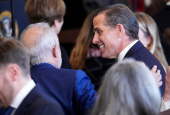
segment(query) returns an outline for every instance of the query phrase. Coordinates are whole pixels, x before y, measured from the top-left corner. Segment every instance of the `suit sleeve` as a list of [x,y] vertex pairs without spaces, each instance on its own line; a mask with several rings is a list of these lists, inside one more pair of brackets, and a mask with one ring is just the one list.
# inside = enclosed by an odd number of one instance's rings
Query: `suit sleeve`
[[50,105],[48,104],[44,105],[43,103],[43,105],[36,107],[33,108],[35,109],[28,111],[27,111],[25,115],[64,115],[64,114],[60,107],[59,107],[55,105]]
[[83,114],[88,112],[94,105],[95,101],[97,97],[97,93],[94,89],[94,85],[92,84],[90,79],[83,71],[79,70],[79,72],[78,70],[75,77],[74,92],[73,97],[75,97],[75,102],[76,100],[75,104],[76,102],[75,108],[78,113],[76,114]]

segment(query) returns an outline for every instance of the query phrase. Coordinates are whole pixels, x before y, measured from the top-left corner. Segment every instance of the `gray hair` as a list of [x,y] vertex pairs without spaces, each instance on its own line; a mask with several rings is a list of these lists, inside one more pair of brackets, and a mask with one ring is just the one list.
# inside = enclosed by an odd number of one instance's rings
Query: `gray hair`
[[[30,56],[31,65],[35,65],[40,63],[47,62],[47,61],[52,55],[52,50],[54,47],[56,43],[58,47],[59,50],[59,43],[58,38],[55,32],[48,24],[48,23],[41,22],[41,23],[32,24],[30,25],[22,32],[21,37],[21,42],[27,47],[29,56]],[[30,31],[30,35],[24,36],[27,31]]]
[[127,59],[123,61],[114,65],[109,69],[105,75],[104,80],[99,90],[98,94],[99,96],[96,104],[93,110],[93,114],[91,115],[158,115],[160,109],[161,101],[160,93],[158,87],[154,78],[152,74],[148,68],[140,62],[131,59]]

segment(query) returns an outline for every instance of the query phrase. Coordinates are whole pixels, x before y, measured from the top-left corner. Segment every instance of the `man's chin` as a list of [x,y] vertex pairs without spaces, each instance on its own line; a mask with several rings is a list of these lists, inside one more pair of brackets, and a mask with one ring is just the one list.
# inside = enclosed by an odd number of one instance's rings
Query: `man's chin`
[[102,57],[105,58],[110,58],[108,56],[103,53],[102,52]]
[[102,53],[102,57],[105,58],[112,59],[117,57],[114,56],[107,55],[103,53]]

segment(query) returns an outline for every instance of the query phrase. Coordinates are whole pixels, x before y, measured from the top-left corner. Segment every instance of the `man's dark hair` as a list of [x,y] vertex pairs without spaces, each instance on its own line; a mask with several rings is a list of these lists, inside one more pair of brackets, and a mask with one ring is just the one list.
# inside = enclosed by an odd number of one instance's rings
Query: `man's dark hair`
[[23,74],[28,75],[30,72],[30,60],[25,47],[18,41],[11,38],[12,39],[7,38],[3,38],[5,39],[0,40],[0,67],[3,67],[5,65],[9,65],[7,64],[13,63],[17,64],[20,68],[22,70]]
[[113,28],[118,24],[122,24],[126,31],[126,33],[130,38],[131,39],[138,39],[138,35],[139,27],[137,20],[137,19],[131,10],[126,6],[122,4],[114,4],[116,5],[112,5],[99,9],[98,10],[96,14],[96,16],[102,13],[106,14],[105,15],[105,20],[104,25],[109,26],[112,28]]

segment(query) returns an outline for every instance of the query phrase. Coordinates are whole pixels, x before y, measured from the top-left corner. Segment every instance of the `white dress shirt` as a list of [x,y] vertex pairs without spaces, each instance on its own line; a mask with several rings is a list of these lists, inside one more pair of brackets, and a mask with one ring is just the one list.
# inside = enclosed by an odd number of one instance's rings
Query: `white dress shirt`
[[126,54],[135,43],[139,41],[140,40],[136,40],[134,41],[122,50],[118,57],[118,62],[122,61],[124,57]]
[[14,108],[14,109],[11,114],[12,115],[14,114],[16,110],[22,102],[24,99],[29,93],[36,85],[34,81],[32,80],[28,82],[19,92],[14,99],[10,106]]

